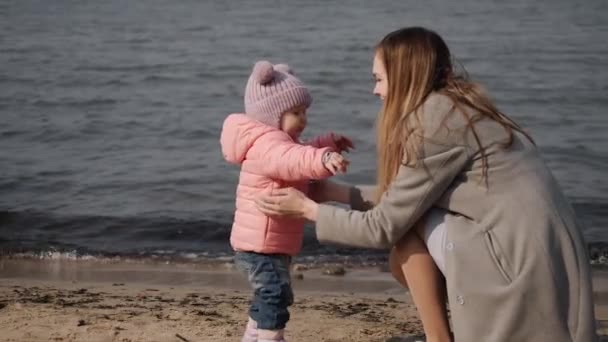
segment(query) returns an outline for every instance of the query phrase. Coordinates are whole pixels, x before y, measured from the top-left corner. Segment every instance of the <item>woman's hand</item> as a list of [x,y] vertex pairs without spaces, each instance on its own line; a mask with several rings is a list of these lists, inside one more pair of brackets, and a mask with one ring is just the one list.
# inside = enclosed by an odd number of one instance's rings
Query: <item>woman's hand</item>
[[255,202],[259,210],[266,215],[271,216],[285,216],[299,218],[304,218],[313,221],[317,219],[318,204],[296,189],[292,188],[287,188],[285,189],[280,189],[269,195],[262,195],[256,198]]

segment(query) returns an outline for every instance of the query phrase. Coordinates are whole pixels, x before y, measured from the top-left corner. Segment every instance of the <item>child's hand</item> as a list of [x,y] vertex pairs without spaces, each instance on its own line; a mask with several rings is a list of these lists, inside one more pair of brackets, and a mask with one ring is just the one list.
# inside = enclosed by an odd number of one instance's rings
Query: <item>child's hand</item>
[[348,160],[345,159],[341,154],[334,152],[327,152],[323,157],[323,163],[326,169],[330,171],[334,175],[338,173],[338,172],[345,173],[349,164]]
[[334,143],[338,149],[338,152],[348,152],[351,150],[349,149],[354,149],[354,145],[353,143],[348,137],[333,133],[333,137]]

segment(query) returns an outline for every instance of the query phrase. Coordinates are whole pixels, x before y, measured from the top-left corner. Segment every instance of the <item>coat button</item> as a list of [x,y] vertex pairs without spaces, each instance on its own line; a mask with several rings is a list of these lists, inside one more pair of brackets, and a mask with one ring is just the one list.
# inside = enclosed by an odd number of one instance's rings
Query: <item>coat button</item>
[[454,244],[451,242],[450,242],[446,244],[446,248],[448,251],[452,251],[454,247]]
[[464,305],[464,301],[465,302],[463,297],[461,296],[457,296],[456,298],[458,303],[461,305]]

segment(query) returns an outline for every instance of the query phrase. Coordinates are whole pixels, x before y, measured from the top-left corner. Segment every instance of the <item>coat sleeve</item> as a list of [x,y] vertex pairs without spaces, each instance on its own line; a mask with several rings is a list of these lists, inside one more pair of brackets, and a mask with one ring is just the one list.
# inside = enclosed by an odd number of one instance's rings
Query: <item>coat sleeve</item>
[[[423,139],[422,152],[417,164],[411,166],[401,165],[395,178],[377,204],[373,208],[366,211],[348,210],[327,205],[320,205],[316,225],[318,241],[370,248],[389,248],[408,232],[421,217],[443,194],[453,181],[467,166],[471,159],[471,152],[469,147],[453,139],[453,135],[461,133],[447,129],[434,130],[435,124],[428,124],[424,132],[435,132],[431,137]],[[351,207],[355,208],[365,198],[365,194],[356,188],[351,189]],[[437,117],[437,121],[443,120]]]
[[259,162],[259,173],[273,179],[280,179],[286,181],[298,181],[318,179],[323,179],[332,176],[331,172],[325,168],[322,161],[323,155],[331,150],[328,148],[317,148],[310,146],[299,144],[281,136],[269,136],[264,139],[268,139],[258,151],[260,155]]

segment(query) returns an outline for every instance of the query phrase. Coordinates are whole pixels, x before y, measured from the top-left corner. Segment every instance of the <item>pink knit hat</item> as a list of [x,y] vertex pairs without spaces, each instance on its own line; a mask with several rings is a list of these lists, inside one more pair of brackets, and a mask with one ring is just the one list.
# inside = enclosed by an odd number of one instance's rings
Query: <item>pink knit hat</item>
[[280,64],[274,65],[267,61],[258,61],[254,66],[252,73],[246,85],[244,101],[245,105],[245,113],[249,116],[263,123],[277,128],[279,127],[281,115],[287,111],[296,107],[301,106],[309,107],[312,102],[312,98],[306,86],[296,77],[287,64]]

